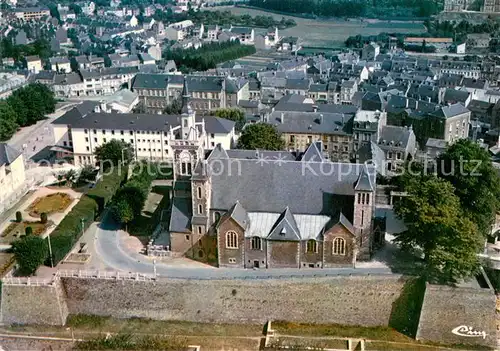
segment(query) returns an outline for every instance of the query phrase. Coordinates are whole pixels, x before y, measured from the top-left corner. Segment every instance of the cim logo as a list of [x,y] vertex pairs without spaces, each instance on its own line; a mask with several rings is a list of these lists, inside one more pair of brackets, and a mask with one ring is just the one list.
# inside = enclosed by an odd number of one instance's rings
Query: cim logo
[[452,330],[452,333],[459,336],[470,337],[481,337],[485,339],[487,335],[485,331],[477,331],[472,327],[464,325],[462,325],[457,327]]

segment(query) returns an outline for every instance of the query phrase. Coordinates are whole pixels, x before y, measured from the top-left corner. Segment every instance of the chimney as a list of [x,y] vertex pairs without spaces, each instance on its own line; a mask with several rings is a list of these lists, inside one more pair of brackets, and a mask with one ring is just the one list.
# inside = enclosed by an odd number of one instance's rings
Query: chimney
[[281,112],[279,120],[282,125],[284,122],[284,112]]
[[419,100],[417,99],[416,98],[415,106],[415,110],[418,111],[419,104]]
[[324,119],[323,114],[320,114],[319,118],[320,124],[323,124],[323,117]]

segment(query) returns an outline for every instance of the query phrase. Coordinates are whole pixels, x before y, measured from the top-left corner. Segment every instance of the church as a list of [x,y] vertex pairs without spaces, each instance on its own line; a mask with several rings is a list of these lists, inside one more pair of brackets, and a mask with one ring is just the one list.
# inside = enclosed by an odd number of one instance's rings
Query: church
[[312,143],[305,152],[300,154],[284,151],[239,150],[225,149],[220,145],[207,152],[203,147],[202,139],[203,126],[196,122],[195,113],[190,106],[188,92],[184,87],[181,132],[181,139],[177,139],[171,144],[174,154],[174,190],[169,225],[170,249],[172,253],[202,260],[208,258],[219,267],[250,268],[310,268],[351,267],[359,260],[366,260],[370,258],[373,246],[378,239],[374,234],[376,171],[373,165],[350,163],[334,163],[323,157],[321,142]]

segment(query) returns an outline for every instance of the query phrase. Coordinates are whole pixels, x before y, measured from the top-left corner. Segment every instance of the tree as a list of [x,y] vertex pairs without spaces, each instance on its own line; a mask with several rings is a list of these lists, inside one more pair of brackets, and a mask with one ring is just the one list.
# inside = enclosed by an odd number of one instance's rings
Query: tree
[[95,154],[97,159],[104,167],[115,166],[123,162],[127,164],[132,161],[134,157],[134,153],[131,144],[118,140],[114,139],[100,146],[95,148]]
[[131,222],[134,218],[134,213],[132,208],[128,202],[124,199],[121,199],[113,204],[112,209],[112,214],[115,220],[121,223],[126,225]]
[[37,236],[27,235],[12,243],[12,250],[15,256],[16,261],[19,266],[19,273],[25,276],[33,275],[39,266],[43,264],[48,255],[48,247],[45,240]]
[[170,104],[166,106],[163,112],[164,114],[171,115],[177,115],[181,114],[182,108],[182,102],[180,98],[175,98]]
[[95,180],[95,175],[96,171],[94,167],[91,165],[85,165],[81,170],[78,179],[77,183],[83,183]]
[[284,141],[281,137],[276,128],[272,125],[264,123],[258,123],[256,124],[251,124],[244,128],[238,142],[238,148],[243,149],[248,149],[253,150],[257,149],[270,150],[282,150],[284,146]]
[[237,132],[241,132],[246,122],[245,115],[244,111],[238,108],[220,108],[215,111],[215,115],[218,117],[230,120],[235,122],[235,129]]
[[438,173],[440,177],[449,181],[455,187],[455,193],[459,198],[465,213],[478,227],[480,231],[485,237],[490,233],[491,227],[500,204],[500,179],[490,160],[488,153],[477,144],[466,139],[462,139],[450,146],[438,159]]
[[479,266],[478,253],[483,245],[483,240],[477,229],[477,227],[468,217],[464,215],[460,205],[460,199],[455,195],[453,186],[447,181],[434,176],[418,176],[411,179],[405,189],[409,193],[394,205],[395,213],[405,222],[408,229],[404,232],[395,235],[395,241],[406,251],[422,251],[425,268],[423,272],[430,281],[453,284],[476,273]]
[[46,224],[48,220],[48,218],[47,213],[43,212],[40,215],[40,221],[42,224]]
[[75,170],[73,169],[71,169],[64,173],[63,178],[65,179],[67,187],[75,183],[77,179],[76,177],[77,175]]
[[0,102],[0,140],[6,141],[12,137],[12,136],[17,130],[19,126],[16,120],[16,115],[14,110],[10,106],[10,105],[4,102]]
[[16,211],[16,222],[21,223],[23,221],[23,217],[21,212],[20,211]]

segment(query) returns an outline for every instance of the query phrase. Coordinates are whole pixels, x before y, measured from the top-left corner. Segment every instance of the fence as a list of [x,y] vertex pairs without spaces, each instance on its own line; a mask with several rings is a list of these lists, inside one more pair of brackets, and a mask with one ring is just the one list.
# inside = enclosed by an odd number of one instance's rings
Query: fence
[[10,277],[2,279],[2,284],[4,285],[27,286],[52,286],[55,282],[57,278],[58,277],[44,278],[19,277]]
[[156,280],[156,276],[152,274],[131,273],[103,271],[95,270],[59,270],[56,275],[58,278],[61,277],[82,278],[87,279],[91,278],[94,279],[122,280],[147,281],[151,281]]

